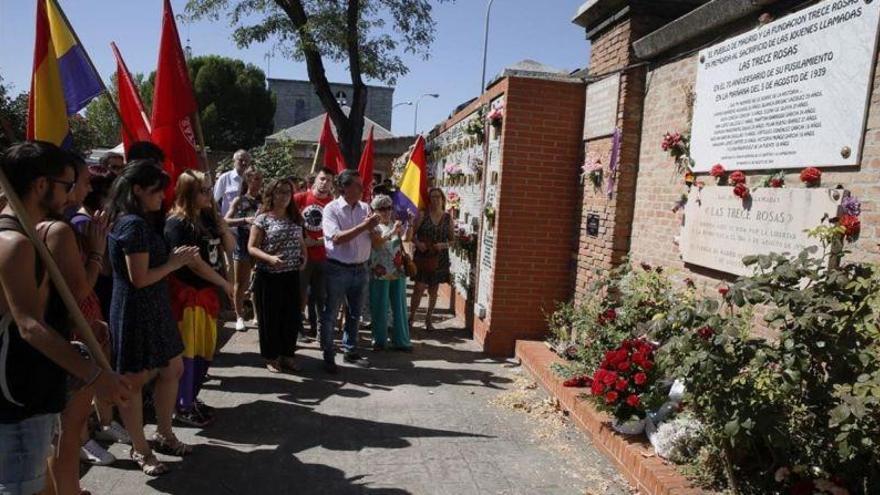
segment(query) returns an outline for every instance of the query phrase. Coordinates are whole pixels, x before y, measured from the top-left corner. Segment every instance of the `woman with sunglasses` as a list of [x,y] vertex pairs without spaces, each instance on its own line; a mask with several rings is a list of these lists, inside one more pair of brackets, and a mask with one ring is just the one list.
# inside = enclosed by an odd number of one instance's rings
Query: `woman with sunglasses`
[[169,455],[182,456],[191,452],[191,447],[178,440],[172,431],[172,419],[183,369],[181,357],[184,347],[172,313],[171,303],[166,277],[176,270],[195,262],[199,255],[198,247],[177,247],[171,253],[162,235],[162,203],[169,178],[153,160],[136,160],[128,165],[114,183],[108,202],[108,217],[113,226],[108,239],[108,251],[114,276],[113,293],[109,320],[114,348],[115,369],[129,379],[133,393],[127,404],[120,407],[121,416],[132,441],[131,459],[137,463],[145,474],[154,476],[166,473],[169,469],[156,458],[144,435],[142,396],[142,387],[158,374],[154,391],[154,400],[157,430],[152,439],[156,450]]
[[391,341],[393,350],[408,352],[412,350],[407,319],[406,296],[406,287],[407,283],[402,240],[404,229],[400,221],[393,221],[392,200],[388,195],[378,195],[372,199],[371,207],[379,214],[380,222],[371,233],[372,249],[369,264],[371,276],[369,288],[373,343],[373,350],[384,350],[387,344],[387,316],[390,308],[393,317]]
[[187,426],[202,427],[213,421],[213,410],[196,399],[206,377],[216,349],[217,337],[217,321],[220,304],[216,288],[224,290],[229,298],[233,300],[233,287],[221,273],[222,268],[221,253],[231,249],[234,242],[228,228],[220,218],[212,197],[212,189],[205,174],[195,170],[186,170],[178,178],[175,188],[175,201],[165,225],[165,238],[171,248],[186,246],[196,246],[201,256],[188,266],[182,268],[169,277],[172,310],[184,344],[183,361],[183,373],[178,391],[176,419]]
[[299,276],[307,261],[303,232],[303,219],[292,200],[293,184],[285,179],[275,179],[265,190],[261,210],[252,223],[248,248],[250,254],[256,261],[253,295],[258,324],[260,353],[267,361],[266,368],[276,374],[285,370],[299,371],[293,360],[297,336],[302,330],[302,315],[300,309],[300,289]]

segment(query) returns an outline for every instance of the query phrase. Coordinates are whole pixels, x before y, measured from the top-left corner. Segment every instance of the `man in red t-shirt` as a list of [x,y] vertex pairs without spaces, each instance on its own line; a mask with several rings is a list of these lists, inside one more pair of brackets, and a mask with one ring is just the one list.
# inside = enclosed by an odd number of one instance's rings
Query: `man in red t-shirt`
[[322,226],[324,206],[333,200],[333,183],[335,172],[328,168],[322,168],[316,176],[310,189],[294,195],[294,202],[304,218],[305,244],[308,251],[308,262],[305,269],[300,275],[301,309],[309,307],[308,316],[311,330],[309,336],[314,338],[317,334],[319,316],[323,313],[326,297],[324,282],[324,263],[326,259]]

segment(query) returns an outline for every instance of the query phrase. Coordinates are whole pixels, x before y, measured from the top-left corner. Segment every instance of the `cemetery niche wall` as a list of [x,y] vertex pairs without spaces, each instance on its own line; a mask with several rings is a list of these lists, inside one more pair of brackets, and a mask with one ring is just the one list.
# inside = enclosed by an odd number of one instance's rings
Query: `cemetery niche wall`
[[[880,209],[880,88],[876,69],[880,3],[848,0],[823,0],[806,5],[789,2],[755,5],[737,14],[722,10],[719,2],[710,2],[686,15],[660,22],[660,8],[629,0],[630,12],[616,19],[612,1],[589,2],[576,22],[586,26],[592,45],[590,71],[593,82],[620,76],[618,126],[623,132],[614,211],[632,210],[632,219],[603,217],[598,240],[585,231],[603,211],[589,185],[585,185],[577,288],[596,268],[603,270],[626,259],[667,267],[680,279],[689,278],[708,290],[747,272],[738,258],[742,255],[797,251],[813,242],[804,231],[820,225],[846,225],[848,258],[853,261],[880,261]],[[585,148],[607,156],[603,138],[584,132]],[[633,176],[631,198],[620,183]],[[700,10],[718,24],[707,30]],[[625,152],[635,146],[635,158],[630,161]],[[626,132],[636,125],[637,135]]]
[[581,159],[580,142],[583,122],[584,86],[581,80],[564,74],[526,73],[519,70],[514,74],[508,70],[479,97],[434,129],[428,137],[429,166],[433,184],[443,189],[448,199],[447,206],[456,224],[456,246],[451,251],[452,293],[440,294],[451,300],[457,316],[472,328],[475,339],[489,355],[511,356],[517,339],[541,339],[548,330],[543,316],[570,295],[572,271],[570,253],[576,223],[578,164]]

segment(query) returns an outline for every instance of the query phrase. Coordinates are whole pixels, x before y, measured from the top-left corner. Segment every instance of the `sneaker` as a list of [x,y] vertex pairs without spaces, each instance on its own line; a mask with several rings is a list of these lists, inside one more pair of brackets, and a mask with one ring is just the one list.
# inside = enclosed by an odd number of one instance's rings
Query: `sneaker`
[[121,424],[112,420],[109,426],[103,427],[94,433],[94,438],[101,441],[116,443],[131,444],[131,439],[128,433]]
[[238,317],[235,324],[235,330],[241,332],[246,331],[246,327],[244,319],[240,317]]
[[215,408],[207,405],[200,400],[196,399],[195,403],[193,407],[201,416],[209,422],[213,422],[215,418]]
[[325,361],[323,366],[325,371],[326,372],[330,374],[337,374],[338,372],[338,368],[337,364],[333,361]]
[[94,465],[101,466],[107,466],[112,464],[117,460],[114,456],[94,440],[92,438],[80,448],[80,457],[81,461]]
[[207,426],[210,422],[207,418],[200,413],[196,407],[188,411],[179,411],[174,415],[174,420],[182,425],[200,428]]

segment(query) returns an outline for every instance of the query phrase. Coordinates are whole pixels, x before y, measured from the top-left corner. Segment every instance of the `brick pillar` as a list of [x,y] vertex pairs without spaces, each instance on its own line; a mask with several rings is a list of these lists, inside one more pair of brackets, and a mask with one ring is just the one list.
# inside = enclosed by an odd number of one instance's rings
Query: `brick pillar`
[[[636,188],[642,116],[647,72],[646,66],[633,66],[637,61],[631,47],[632,42],[648,33],[661,22],[657,19],[633,9],[624,16],[597,32],[589,33],[592,46],[589,70],[590,78],[602,79],[619,72],[620,78],[617,124],[622,134],[614,186],[609,193],[607,186],[613,137],[609,136],[584,141],[585,153],[598,154],[604,167],[603,183],[599,189],[587,180],[583,186],[575,287],[576,300],[583,296],[598,269],[601,274],[622,262],[629,252]],[[600,217],[598,237],[587,236],[586,219],[591,213]]]

